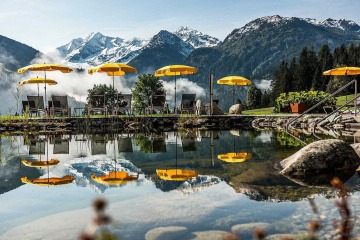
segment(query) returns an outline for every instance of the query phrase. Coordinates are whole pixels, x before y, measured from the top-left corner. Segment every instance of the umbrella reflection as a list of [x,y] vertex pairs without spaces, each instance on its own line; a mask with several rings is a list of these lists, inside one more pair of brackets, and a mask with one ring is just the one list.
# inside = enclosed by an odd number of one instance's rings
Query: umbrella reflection
[[226,162],[234,163],[238,163],[243,162],[247,160],[252,158],[252,154],[248,152],[228,152],[230,153],[222,154],[218,155],[218,159],[219,159]]
[[184,181],[192,179],[193,177],[197,177],[198,176],[198,172],[194,170],[180,169],[176,169],[157,169],[156,172],[160,179],[161,178],[162,180],[173,181]]
[[29,184],[33,184],[39,186],[51,186],[68,184],[72,182],[75,178],[74,177],[70,175],[67,175],[63,177],[55,177],[41,178],[29,179],[26,177],[22,177],[21,180],[24,183]]
[[39,168],[49,166],[57,165],[60,161],[56,159],[52,159],[48,161],[29,161],[24,159],[24,160],[20,161],[26,166],[31,167],[37,167]]
[[140,174],[129,175],[128,172],[124,171],[117,171],[113,172],[108,173],[110,174],[105,174],[100,176],[96,176],[96,175],[94,172],[91,176],[92,179],[98,183],[102,184],[109,185],[119,186],[127,183],[134,180],[138,179],[139,175]]

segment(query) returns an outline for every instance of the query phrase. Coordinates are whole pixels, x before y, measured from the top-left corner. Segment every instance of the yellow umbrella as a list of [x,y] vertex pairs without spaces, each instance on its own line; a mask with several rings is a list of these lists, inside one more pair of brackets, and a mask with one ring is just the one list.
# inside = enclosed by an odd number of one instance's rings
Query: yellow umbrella
[[120,186],[121,184],[125,184],[128,182],[138,179],[138,174],[136,175],[130,175],[125,171],[115,171],[105,175],[97,176],[94,172],[91,176],[92,179],[97,182],[101,184],[108,185],[113,185]]
[[252,154],[247,152],[237,152],[239,153],[233,152],[228,152],[230,153],[222,154],[218,155],[218,159],[222,160],[222,161],[234,163],[244,162],[244,161],[252,158]]
[[171,181],[185,181],[198,176],[198,175],[197,171],[193,170],[181,169],[176,169],[178,168],[174,169],[157,169],[156,172],[159,177],[164,180]]
[[51,186],[68,184],[72,182],[75,178],[74,177],[70,175],[66,175],[66,176],[60,178],[58,177],[54,177],[29,179],[26,177],[22,177],[21,180],[23,183],[32,184],[40,186]]
[[106,72],[109,76],[113,76],[113,90],[114,88],[114,76],[122,76],[126,74],[124,73],[134,72],[132,73],[137,73],[137,71],[135,68],[123,63],[104,63],[88,70],[88,74],[92,74],[96,72],[102,73]]
[[50,71],[60,71],[63,73],[68,73],[72,71],[74,71],[70,68],[57,64],[49,64],[43,63],[45,64],[33,64],[19,69],[16,71],[20,74],[23,74],[28,71],[45,71],[43,72]]
[[360,67],[339,67],[341,68],[336,68],[329,70],[323,72],[323,75],[328,76],[338,76],[355,75],[360,75]]
[[37,167],[41,168],[42,167],[51,166],[55,165],[59,163],[59,160],[55,159],[52,159],[48,161],[32,161],[22,160],[22,162],[25,166],[32,167]]
[[[19,69],[16,71],[20,74],[23,74],[28,71],[43,71],[44,73],[44,78],[46,82],[46,72],[49,71],[59,71],[63,73],[69,73],[72,71],[74,71],[70,68],[57,64],[48,64],[45,63],[41,64],[33,64]],[[45,86],[45,102],[47,101],[46,96],[46,83]]]
[[38,99],[39,97],[39,84],[45,84],[45,103],[46,101],[46,84],[51,85],[55,85],[58,83],[55,80],[43,78],[29,78],[31,79],[24,80],[20,82],[19,81],[19,86],[24,86],[26,84],[37,84],[38,90]]
[[[343,67],[331,69],[323,72],[323,75],[328,76],[339,76],[356,75],[360,75],[360,67],[349,67],[345,66],[347,67]],[[357,97],[357,81],[355,81],[355,97]],[[357,113],[357,101],[354,101],[355,105],[355,117]],[[346,103],[347,101],[347,94],[346,96]]]
[[222,78],[218,80],[217,81],[218,84],[228,85],[233,86],[233,105],[234,103],[234,97],[235,91],[234,86],[248,86],[252,84],[251,80],[245,78],[241,76],[228,76],[223,78]]
[[196,68],[191,66],[181,65],[168,65],[170,66],[165,66],[155,71],[155,76],[159,77],[164,76],[174,76],[175,80],[175,88],[174,86],[175,92],[175,109],[176,107],[176,76],[193,74],[197,72],[199,70]]

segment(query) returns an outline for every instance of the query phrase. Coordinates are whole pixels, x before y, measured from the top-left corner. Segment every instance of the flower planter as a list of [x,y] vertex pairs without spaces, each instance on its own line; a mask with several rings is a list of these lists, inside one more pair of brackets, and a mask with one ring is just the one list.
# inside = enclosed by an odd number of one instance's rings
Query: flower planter
[[291,103],[290,105],[292,113],[304,113],[302,112],[306,111],[306,107],[304,103],[302,102],[298,103]]

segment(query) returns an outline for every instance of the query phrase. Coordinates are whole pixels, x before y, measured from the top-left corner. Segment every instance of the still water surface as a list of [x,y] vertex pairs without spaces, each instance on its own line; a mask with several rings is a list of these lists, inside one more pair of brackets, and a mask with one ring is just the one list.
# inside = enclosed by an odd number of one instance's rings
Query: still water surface
[[[90,222],[93,216],[91,204],[96,197],[105,197],[110,203],[107,211],[113,219],[114,232],[124,239],[151,239],[155,236],[167,236],[171,239],[202,239],[206,233],[214,236],[219,233],[242,229],[242,239],[251,239],[251,224],[265,226],[267,234],[287,233],[291,232],[296,233],[306,231],[307,222],[313,218],[322,219],[324,227],[322,235],[334,230],[330,223],[334,219],[339,219],[338,211],[333,203],[336,193],[329,188],[303,187],[278,174],[277,163],[298,150],[301,145],[277,133],[233,130],[229,131],[206,132],[200,131],[176,133],[120,134],[29,136],[3,137],[1,141],[0,192],[0,239],[75,239]],[[36,184],[25,183],[24,176],[29,181],[39,178],[48,179],[73,175],[75,179],[69,183],[53,186],[40,186]],[[134,178],[127,181],[117,182],[113,185],[102,182],[96,178],[111,172],[125,172]],[[354,213],[359,209],[359,178],[357,173],[346,183],[352,187],[351,205]],[[31,162],[55,158],[59,163],[53,166],[40,168],[25,166],[20,160]],[[320,213],[314,214],[310,201],[315,202]]]

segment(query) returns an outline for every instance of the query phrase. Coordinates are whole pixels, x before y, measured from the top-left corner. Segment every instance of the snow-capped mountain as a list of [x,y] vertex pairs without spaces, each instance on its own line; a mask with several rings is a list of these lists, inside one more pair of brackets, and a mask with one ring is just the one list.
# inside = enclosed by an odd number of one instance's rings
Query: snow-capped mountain
[[139,50],[145,46],[146,46],[148,41],[137,38],[134,38],[126,41],[121,38],[115,37],[111,37],[105,36],[100,33],[92,33],[85,38],[78,38],[73,40],[67,44],[62,46],[57,49],[60,53],[68,62],[73,63],[87,64],[93,66],[106,62],[128,62],[139,54]]
[[[127,63],[139,55],[143,49],[151,48],[158,44],[162,44],[167,41],[170,44],[180,44],[179,49],[182,49],[182,55],[187,56],[196,48],[203,47],[212,47],[217,45],[221,42],[217,38],[204,34],[196,30],[186,27],[181,27],[173,34],[163,30],[149,40],[134,38],[129,40],[125,40],[121,38],[104,36],[100,33],[92,33],[88,36],[84,38],[78,38],[74,39],[67,44],[62,46],[57,49],[63,58],[70,63],[76,66],[82,66],[87,65],[94,66],[106,62],[122,62]],[[174,35],[180,38],[175,40]],[[152,45],[147,46],[150,42]]]
[[157,69],[163,66],[171,64],[182,64],[186,58],[194,49],[192,45],[186,42],[185,42],[176,35],[167,31],[163,30],[149,40],[148,45],[143,48],[140,54],[133,59],[129,63],[130,65],[135,67],[139,72],[146,73],[153,73],[155,69]]
[[290,24],[300,21],[305,22],[318,27],[330,28],[334,28],[346,31],[360,32],[360,26],[355,23],[354,21],[342,19],[338,20],[330,19],[322,20],[318,20],[310,18],[287,17],[283,17],[278,15],[271,16],[267,16],[256,19],[248,23],[244,26],[238,29],[233,30],[233,31],[230,35],[231,38],[227,40],[241,36],[239,35],[249,34],[265,26],[270,26],[275,27],[283,25]]
[[196,48],[205,47],[212,47],[216,46],[222,42],[220,40],[216,38],[202,33],[196,30],[186,27],[181,26],[181,27],[173,33],[176,35],[184,41],[188,43],[194,47],[196,50]]
[[328,19],[320,21],[313,19],[293,17],[284,17],[276,15],[256,19],[239,28],[234,29],[216,48],[200,48],[195,50],[189,55],[185,61],[185,65],[197,66],[200,71],[191,78],[196,82],[202,86],[207,86],[207,79],[209,68],[218,76],[225,76],[230,74],[246,76],[252,79],[270,79],[282,60],[286,60],[290,62],[292,58],[298,57],[303,47],[312,48],[317,51],[326,43],[331,50],[342,45],[348,46],[349,44],[360,45],[360,26],[354,22],[349,20],[338,20]]

